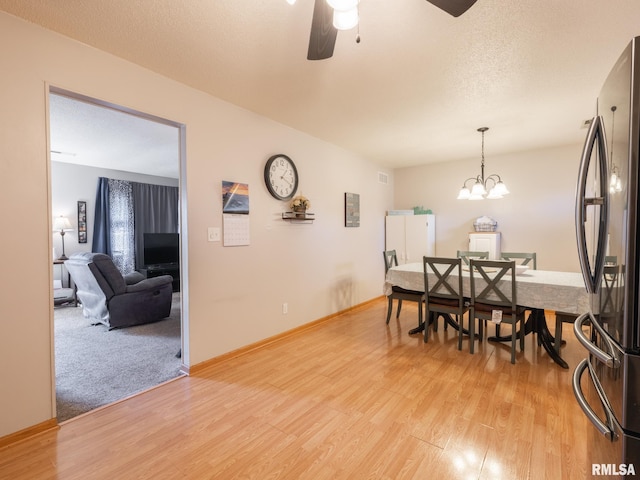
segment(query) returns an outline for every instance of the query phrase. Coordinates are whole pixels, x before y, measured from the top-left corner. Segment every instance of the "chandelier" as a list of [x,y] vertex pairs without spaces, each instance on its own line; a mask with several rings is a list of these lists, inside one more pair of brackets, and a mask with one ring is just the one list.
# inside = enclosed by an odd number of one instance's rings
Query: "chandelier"
[[[501,179],[499,175],[495,174],[490,174],[485,179],[484,170],[485,159],[484,156],[484,135],[489,127],[482,127],[477,130],[482,133],[482,138],[481,174],[475,177],[471,177],[464,181],[463,186],[458,195],[457,199],[477,200],[481,200],[485,198],[492,199],[498,199],[509,193],[508,189]],[[467,182],[476,180],[471,189],[467,186]]]

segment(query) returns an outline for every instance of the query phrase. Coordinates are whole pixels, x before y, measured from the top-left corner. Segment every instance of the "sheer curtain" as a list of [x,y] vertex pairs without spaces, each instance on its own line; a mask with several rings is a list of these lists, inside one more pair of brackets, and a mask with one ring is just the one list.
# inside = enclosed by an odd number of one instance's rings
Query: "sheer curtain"
[[177,233],[179,229],[179,217],[178,213],[179,191],[178,187],[147,184],[100,177],[97,191],[92,251],[108,254],[124,275],[142,267],[144,233]]
[[109,182],[110,226],[111,256],[114,263],[119,270],[124,274],[135,271],[134,215],[132,188],[131,183],[126,181],[110,179]]

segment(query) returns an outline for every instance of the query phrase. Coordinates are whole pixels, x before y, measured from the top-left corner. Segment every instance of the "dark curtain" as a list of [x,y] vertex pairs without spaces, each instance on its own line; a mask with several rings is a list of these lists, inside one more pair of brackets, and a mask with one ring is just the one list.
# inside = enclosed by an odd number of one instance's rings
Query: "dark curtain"
[[94,227],[92,245],[92,252],[100,253],[104,253],[111,256],[110,225],[109,181],[109,179],[104,177],[99,177],[95,204]]
[[177,187],[131,182],[134,209],[136,269],[144,268],[143,261],[144,233],[179,233],[179,188]]
[[[132,182],[128,182],[131,186],[133,202],[135,256],[135,265],[137,270],[143,268],[143,247],[144,233],[179,233],[179,188],[175,187]],[[94,227],[92,246],[92,251],[106,254],[112,257],[111,226],[110,190],[109,185],[110,179],[103,177],[99,177],[96,199]]]

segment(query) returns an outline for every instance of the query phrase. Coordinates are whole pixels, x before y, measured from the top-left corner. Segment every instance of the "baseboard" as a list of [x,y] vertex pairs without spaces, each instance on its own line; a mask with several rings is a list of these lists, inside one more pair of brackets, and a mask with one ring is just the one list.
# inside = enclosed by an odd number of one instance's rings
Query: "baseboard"
[[207,368],[224,362],[228,360],[257,350],[273,343],[330,321],[341,315],[367,306],[385,297],[380,296],[329,315],[276,335],[232,351],[197,364],[190,367],[183,366],[181,371],[188,375],[193,375]]
[[55,428],[59,428],[56,418],[54,418],[41,423],[40,423],[19,431],[0,438],[0,449],[26,439]]

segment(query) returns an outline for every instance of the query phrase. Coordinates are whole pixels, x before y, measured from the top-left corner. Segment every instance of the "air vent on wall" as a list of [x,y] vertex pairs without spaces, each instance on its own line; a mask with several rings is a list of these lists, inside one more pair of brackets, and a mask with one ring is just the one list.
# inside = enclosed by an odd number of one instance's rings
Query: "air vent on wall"
[[388,184],[389,180],[388,174],[387,174],[383,172],[378,172],[378,179],[379,183],[384,184]]
[[61,151],[51,150],[50,153],[60,155],[72,156],[76,156],[76,153],[67,152]]

